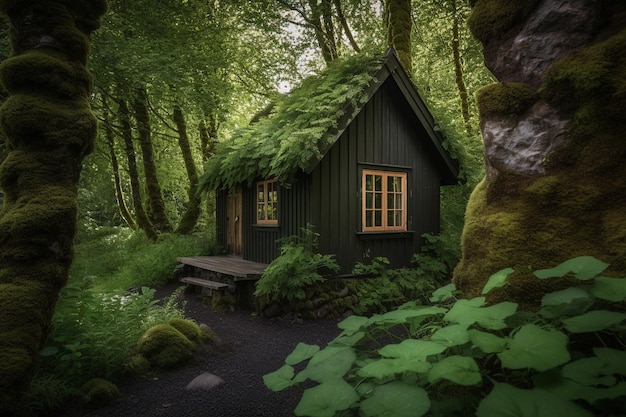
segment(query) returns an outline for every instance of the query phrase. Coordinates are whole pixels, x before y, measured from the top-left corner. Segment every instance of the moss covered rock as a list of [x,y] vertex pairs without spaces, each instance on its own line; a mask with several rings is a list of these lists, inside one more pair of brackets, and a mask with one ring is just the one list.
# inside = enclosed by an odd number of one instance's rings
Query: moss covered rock
[[120,393],[116,385],[104,379],[94,378],[85,383],[82,388],[83,393],[84,393],[82,398],[85,406],[92,408],[96,408],[109,405],[116,401],[120,396]]
[[198,324],[190,320],[182,319],[172,319],[167,323],[180,332],[188,339],[196,344],[200,344],[204,340],[204,336],[202,331]]
[[[509,266],[515,269],[510,285],[490,293],[491,301],[512,300],[529,307],[537,305],[544,293],[568,285],[567,279],[538,282],[531,273],[537,269],[548,268],[577,256],[590,255],[610,264],[605,276],[626,277],[626,118],[626,89],[624,85],[626,34],[622,16],[626,16],[626,3],[582,0],[562,1],[544,0],[523,14],[524,19],[500,33],[500,37],[483,41],[488,55],[500,50],[512,62],[485,56],[496,78],[507,82],[487,87],[478,97],[485,148],[487,175],[474,191],[468,204],[462,242],[463,256],[454,273],[454,281],[467,297],[479,295],[486,281],[494,273]],[[477,0],[474,12],[478,13],[473,25],[490,25],[501,13],[485,6],[499,1]],[[535,39],[525,50],[517,44]],[[564,48],[561,41],[570,37],[573,41]],[[481,33],[493,30],[487,27]]]
[[144,333],[138,342],[137,351],[149,361],[152,366],[164,369],[172,368],[185,362],[191,358],[195,350],[196,345],[182,333],[169,323],[155,325]]

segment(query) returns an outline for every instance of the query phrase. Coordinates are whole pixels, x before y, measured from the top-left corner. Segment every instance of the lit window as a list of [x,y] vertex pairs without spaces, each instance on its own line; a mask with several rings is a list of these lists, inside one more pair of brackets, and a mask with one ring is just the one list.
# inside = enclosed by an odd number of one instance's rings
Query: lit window
[[257,196],[256,198],[257,224],[278,224],[278,182],[274,179],[272,180],[263,181],[257,183]]
[[406,185],[407,177],[406,173],[389,172],[381,171],[363,170],[362,181],[362,231],[389,231],[406,230],[406,203],[407,197]]

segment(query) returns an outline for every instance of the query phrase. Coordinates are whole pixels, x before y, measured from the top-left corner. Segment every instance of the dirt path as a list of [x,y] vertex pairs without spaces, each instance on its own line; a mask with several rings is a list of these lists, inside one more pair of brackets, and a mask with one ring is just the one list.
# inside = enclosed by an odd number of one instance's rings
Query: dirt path
[[[205,352],[184,368],[150,377],[143,377],[118,384],[123,397],[113,406],[96,410],[87,410],[75,405],[61,414],[70,417],[144,417],[152,416],[201,417],[205,416],[226,417],[291,417],[301,394],[295,389],[274,393],[264,386],[262,376],[279,368],[298,342],[323,345],[334,338],[339,332],[335,321],[322,321],[294,323],[280,319],[265,319],[252,316],[250,312],[216,313],[202,305],[199,294],[184,295],[187,316],[212,328],[227,346],[218,352]],[[191,391],[184,389],[194,378],[206,371],[223,379],[224,383],[208,391]],[[176,286],[158,291],[161,296],[170,293]]]

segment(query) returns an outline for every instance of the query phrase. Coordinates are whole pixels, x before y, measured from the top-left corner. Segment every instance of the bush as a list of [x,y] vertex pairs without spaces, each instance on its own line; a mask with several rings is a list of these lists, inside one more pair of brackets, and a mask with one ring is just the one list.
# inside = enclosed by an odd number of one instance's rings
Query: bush
[[[300,416],[423,416],[475,415],[479,417],[502,415],[521,417],[567,416],[579,417],[622,415],[626,413],[625,320],[626,278],[609,278],[599,275],[608,265],[590,257],[578,257],[551,269],[535,271],[538,280],[570,275],[575,283],[569,288],[544,295],[538,312],[518,311],[516,303],[506,302],[488,306],[483,296],[470,299],[456,299],[453,285],[442,287],[433,293],[430,306],[409,302],[394,311],[370,317],[352,316],[338,324],[343,332],[323,349],[316,345],[298,344],[280,369],[263,377],[267,387],[277,392],[310,379],[318,384],[305,390],[294,412]],[[483,289],[483,295],[495,288],[506,286],[511,268],[492,275]],[[294,366],[303,369],[296,375]]]
[[314,252],[317,246],[317,238],[319,234],[313,233],[310,227],[306,229],[302,228],[303,237],[296,236],[285,239],[280,250],[280,256],[271,262],[256,285],[255,296],[260,297],[265,297],[272,301],[285,300],[292,302],[302,301],[306,299],[305,287],[315,284],[324,280],[319,270],[339,271],[339,267],[334,259],[334,255],[324,255]]

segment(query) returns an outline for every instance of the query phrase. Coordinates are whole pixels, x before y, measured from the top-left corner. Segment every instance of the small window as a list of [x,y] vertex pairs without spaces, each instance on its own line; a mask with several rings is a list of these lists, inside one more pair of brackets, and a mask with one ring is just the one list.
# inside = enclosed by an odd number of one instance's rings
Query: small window
[[362,231],[405,231],[406,227],[407,175],[404,173],[367,170],[363,170],[362,179]]
[[274,178],[273,180],[262,181],[257,183],[256,201],[257,221],[258,224],[278,224],[278,183]]

